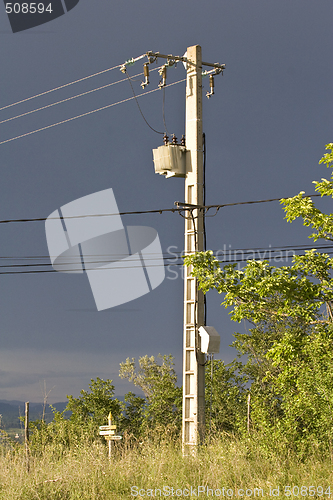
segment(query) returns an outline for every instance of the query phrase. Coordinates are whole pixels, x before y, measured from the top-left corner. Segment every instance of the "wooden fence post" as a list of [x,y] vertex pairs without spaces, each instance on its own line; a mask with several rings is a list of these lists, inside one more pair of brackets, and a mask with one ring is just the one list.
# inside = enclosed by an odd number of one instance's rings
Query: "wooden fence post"
[[250,430],[250,406],[251,396],[252,395],[248,394],[247,403],[247,431],[249,434]]
[[28,473],[30,468],[29,463],[29,457],[30,453],[29,452],[29,402],[25,402],[25,445],[26,465],[27,471]]

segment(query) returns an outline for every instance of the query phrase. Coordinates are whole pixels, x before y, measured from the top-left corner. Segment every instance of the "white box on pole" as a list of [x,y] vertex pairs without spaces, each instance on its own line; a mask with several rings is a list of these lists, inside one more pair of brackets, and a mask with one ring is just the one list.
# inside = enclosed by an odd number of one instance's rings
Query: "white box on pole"
[[219,353],[220,349],[220,336],[214,327],[210,326],[202,326],[199,328],[199,332],[201,339],[201,353],[207,353],[211,354],[215,353]]

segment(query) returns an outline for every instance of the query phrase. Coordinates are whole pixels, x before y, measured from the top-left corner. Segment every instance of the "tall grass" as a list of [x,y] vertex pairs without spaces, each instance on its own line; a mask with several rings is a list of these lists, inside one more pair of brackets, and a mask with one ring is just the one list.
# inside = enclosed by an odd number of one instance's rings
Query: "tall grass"
[[[55,444],[48,444],[39,455],[30,456],[30,471],[27,472],[24,448],[18,445],[10,449],[3,448],[0,457],[0,500],[102,500],[140,498],[138,493],[141,489],[142,497],[177,497],[191,496],[195,498],[217,497],[219,492],[221,497],[229,498],[272,497],[272,488],[277,496],[284,497],[285,486],[309,487],[314,485],[315,490],[299,492],[296,487],[291,498],[308,496],[330,498],[325,492],[331,483],[333,492],[332,456],[320,456],[314,449],[312,456],[302,461],[287,452],[270,451],[260,446],[253,438],[240,440],[226,436],[212,439],[209,444],[200,447],[196,456],[183,457],[180,440],[170,438],[166,435],[158,439],[150,437],[139,442],[128,439],[114,446],[112,459],[108,460],[107,447],[103,442],[81,442],[69,449]],[[317,488],[323,486],[323,494]]]

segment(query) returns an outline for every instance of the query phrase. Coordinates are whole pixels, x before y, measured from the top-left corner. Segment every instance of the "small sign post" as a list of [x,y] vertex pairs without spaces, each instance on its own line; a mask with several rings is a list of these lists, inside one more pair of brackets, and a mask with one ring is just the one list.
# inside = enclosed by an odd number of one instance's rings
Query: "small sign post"
[[[110,460],[112,453],[112,442],[110,439],[108,442],[108,454]],[[108,424],[111,428],[112,420],[112,415],[110,411],[108,418]],[[103,432],[102,430],[101,432]]]
[[109,458],[111,458],[112,454],[112,441],[115,440],[121,440],[123,436],[115,435],[116,427],[116,425],[112,425],[112,416],[111,411],[108,416],[108,425],[99,427],[99,434],[103,436],[108,442],[109,454]]
[[98,433],[101,435],[106,436],[110,436],[115,434],[115,431],[113,430],[102,430]]

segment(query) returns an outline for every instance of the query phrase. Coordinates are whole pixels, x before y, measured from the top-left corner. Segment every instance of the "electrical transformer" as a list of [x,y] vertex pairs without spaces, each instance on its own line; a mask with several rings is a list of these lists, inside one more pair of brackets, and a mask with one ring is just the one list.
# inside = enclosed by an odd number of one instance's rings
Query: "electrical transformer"
[[155,173],[166,176],[166,178],[171,177],[186,177],[186,150],[185,146],[180,145],[176,144],[166,144],[168,145],[163,145],[153,150],[153,158],[155,170]]

